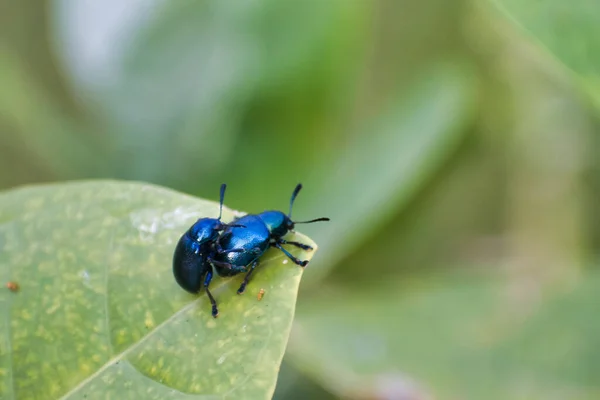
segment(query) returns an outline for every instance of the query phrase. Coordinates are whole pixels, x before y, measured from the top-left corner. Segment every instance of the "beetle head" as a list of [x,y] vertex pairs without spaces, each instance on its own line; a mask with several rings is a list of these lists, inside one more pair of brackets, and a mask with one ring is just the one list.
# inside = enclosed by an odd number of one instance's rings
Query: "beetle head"
[[199,218],[194,225],[190,228],[189,233],[192,239],[200,244],[208,243],[217,239],[221,231],[228,227],[245,227],[242,225],[230,224],[222,223],[221,221],[225,190],[227,185],[222,183],[220,191],[220,210],[218,218]]
[[272,236],[277,237],[282,237],[295,228],[295,224],[301,223],[311,223],[321,221],[329,221],[329,218],[319,218],[308,221],[293,221],[291,217],[292,213],[292,210],[295,199],[302,188],[302,184],[298,184],[295,189],[291,197],[289,211],[287,215],[280,211],[267,211],[260,214],[261,218],[265,223],[267,225]]

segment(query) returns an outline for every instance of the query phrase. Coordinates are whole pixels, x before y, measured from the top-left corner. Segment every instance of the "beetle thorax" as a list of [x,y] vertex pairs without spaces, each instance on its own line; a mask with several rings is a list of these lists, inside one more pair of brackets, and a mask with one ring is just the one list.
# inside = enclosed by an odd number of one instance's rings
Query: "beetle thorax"
[[258,215],[268,228],[272,236],[277,237],[282,237],[294,228],[294,224],[289,217],[285,214],[279,211],[266,211]]
[[219,231],[222,227],[221,223],[218,219],[210,218],[202,218],[197,221],[189,230],[189,234],[192,239],[200,244],[216,240],[218,236]]

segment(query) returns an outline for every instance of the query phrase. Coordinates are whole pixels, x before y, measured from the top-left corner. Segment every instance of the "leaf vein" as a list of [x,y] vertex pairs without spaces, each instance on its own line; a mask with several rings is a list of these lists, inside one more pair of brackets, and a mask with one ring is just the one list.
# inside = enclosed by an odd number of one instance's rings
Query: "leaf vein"
[[110,318],[108,300],[109,293],[108,289],[109,287],[109,283],[110,271],[113,259],[114,249],[114,237],[115,236],[111,235],[109,244],[108,249],[107,261],[105,265],[105,280],[104,284],[105,290],[104,294],[105,318],[106,330],[107,342],[109,351],[109,355],[112,356],[114,352],[111,336]]

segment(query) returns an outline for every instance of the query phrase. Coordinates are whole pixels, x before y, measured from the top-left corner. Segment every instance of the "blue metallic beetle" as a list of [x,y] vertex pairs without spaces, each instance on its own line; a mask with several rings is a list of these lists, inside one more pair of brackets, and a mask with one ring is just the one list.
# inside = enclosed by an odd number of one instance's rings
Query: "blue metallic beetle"
[[[312,250],[311,246],[293,241],[287,241],[283,239],[286,234],[294,229],[296,223],[309,223],[321,221],[329,221],[329,218],[319,218],[308,221],[294,222],[291,218],[292,207],[296,197],[303,186],[298,183],[291,197],[289,211],[287,215],[280,211],[265,211],[259,214],[249,214],[233,221],[237,225],[243,225],[245,229],[238,226],[229,226],[221,233],[217,241],[219,252],[215,254],[214,260],[219,262],[214,264],[217,272],[220,276],[234,276],[245,271],[246,275],[237,293],[243,293],[252,274],[259,262],[260,258],[269,247],[274,247],[280,250],[291,260],[296,264],[305,267],[309,262],[305,260],[299,260],[281,246],[287,244],[295,246],[305,250]],[[240,249],[245,250],[240,253]]]
[[[180,238],[175,249],[173,257],[173,272],[176,282],[186,291],[196,294],[204,287],[212,305],[212,314],[215,318],[218,314],[216,302],[208,288],[213,276],[213,267],[218,265],[223,269],[227,269],[229,264],[222,264],[214,258],[219,255],[220,250],[216,244],[220,232],[229,228],[244,229],[243,225],[237,224],[226,224],[221,222],[222,210],[226,185],[222,184],[220,192],[220,212],[218,218],[202,218],[197,220]],[[243,252],[244,249],[232,249],[226,250],[230,253]]]

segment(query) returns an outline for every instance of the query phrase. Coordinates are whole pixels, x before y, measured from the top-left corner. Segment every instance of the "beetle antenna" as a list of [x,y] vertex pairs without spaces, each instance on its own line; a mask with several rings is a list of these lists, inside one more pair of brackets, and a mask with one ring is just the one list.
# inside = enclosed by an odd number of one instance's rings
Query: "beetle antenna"
[[226,185],[224,182],[221,186],[220,191],[220,210],[218,220],[220,220],[222,215],[222,210],[224,201],[224,197],[226,186]]
[[307,221],[300,221],[298,222],[294,221],[294,224],[304,224],[317,222],[322,221],[330,221],[330,218],[324,217],[320,218],[319,218]]
[[292,194],[290,202],[290,206],[289,210],[288,217],[291,218],[293,204],[299,192],[302,188],[302,184],[300,183],[299,183],[294,190],[293,194]]

